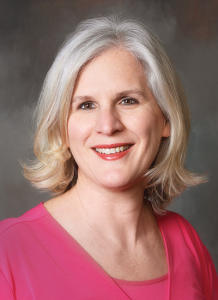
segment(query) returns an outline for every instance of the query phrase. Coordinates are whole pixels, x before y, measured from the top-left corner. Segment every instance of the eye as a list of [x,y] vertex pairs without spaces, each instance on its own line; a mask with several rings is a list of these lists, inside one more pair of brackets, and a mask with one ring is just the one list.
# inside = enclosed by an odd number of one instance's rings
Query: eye
[[89,101],[85,102],[79,105],[78,108],[78,109],[89,110],[95,108],[95,105],[91,102],[87,102]]
[[131,105],[139,103],[137,102],[139,101],[133,98],[126,98],[122,100],[121,103],[122,104],[127,105]]

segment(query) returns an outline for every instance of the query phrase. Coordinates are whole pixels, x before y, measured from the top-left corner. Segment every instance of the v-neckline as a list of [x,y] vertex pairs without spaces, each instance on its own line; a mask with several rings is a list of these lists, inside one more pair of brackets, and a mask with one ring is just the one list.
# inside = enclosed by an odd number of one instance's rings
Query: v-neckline
[[[42,202],[40,203],[41,207],[40,207],[44,214],[49,216],[50,221],[54,224],[57,229],[61,234],[62,240],[69,248],[69,242],[71,243],[75,250],[77,247],[77,251],[81,254],[83,254],[84,260],[86,257],[87,263],[91,264],[94,269],[98,271],[111,286],[113,289],[115,288],[119,294],[120,299],[125,300],[131,300],[131,298],[127,295],[125,293],[121,288],[113,279],[97,262],[77,241],[74,237],[70,235],[66,229],[53,217],[45,207]],[[158,223],[159,228],[161,232],[162,238],[164,243],[165,253],[167,261],[168,277],[168,294],[166,300],[170,300],[171,288],[172,288],[171,284],[172,280],[171,269],[171,263],[167,236],[162,224],[161,223],[161,216],[154,214]],[[64,237],[66,237],[67,241],[66,241]]]

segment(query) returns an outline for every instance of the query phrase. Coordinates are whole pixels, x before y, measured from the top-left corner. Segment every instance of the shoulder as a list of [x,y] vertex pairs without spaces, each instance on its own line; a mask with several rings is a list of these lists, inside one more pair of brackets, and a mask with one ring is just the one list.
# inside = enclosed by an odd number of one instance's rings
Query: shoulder
[[183,257],[186,261],[190,261],[194,262],[192,265],[198,266],[198,270],[204,274],[208,274],[208,264],[211,259],[209,253],[204,245],[201,240],[197,232],[187,220],[180,215],[174,212],[167,211],[165,215],[161,216],[157,216],[158,221],[164,237],[166,243],[168,243],[170,250],[169,250],[173,256],[177,261]]
[[180,215],[173,212],[167,211],[165,215],[161,216],[157,216],[158,221],[163,234],[164,239],[166,244],[168,244],[169,252],[174,265],[174,269],[183,270],[187,267],[185,274],[186,278],[188,274],[192,274],[197,279],[200,275],[201,281],[201,285],[205,296],[207,296],[206,299],[217,299],[217,296],[212,297],[212,295],[218,295],[218,279],[216,271],[210,255],[197,233],[190,223]]
[[174,212],[167,211],[165,215],[157,216],[158,222],[165,240],[169,245],[171,253],[176,257],[179,252],[181,257],[186,255],[189,256],[192,252],[192,257],[200,266],[200,262],[204,260],[205,252],[205,247],[201,241],[198,234],[189,222],[180,215]]
[[29,225],[35,221],[40,219],[44,217],[48,213],[45,208],[44,208],[42,203],[40,203],[40,204],[28,211],[24,214],[21,216],[17,218],[9,218],[4,220],[0,222],[0,238],[1,238],[6,235],[15,233],[18,231],[20,227],[27,226]]
[[179,214],[174,212],[168,211],[166,211],[166,214],[159,216],[157,216],[158,221],[161,227],[164,227],[168,232],[174,234],[172,233],[178,234],[179,232],[183,235],[190,238],[199,239],[199,237],[196,231],[190,223],[183,217]]
[[178,223],[182,222],[184,224],[188,224],[186,225],[191,226],[189,222],[183,217],[179,214],[178,213],[167,210],[166,210],[165,214],[161,215],[157,215],[158,220],[160,220],[162,222],[180,222]]

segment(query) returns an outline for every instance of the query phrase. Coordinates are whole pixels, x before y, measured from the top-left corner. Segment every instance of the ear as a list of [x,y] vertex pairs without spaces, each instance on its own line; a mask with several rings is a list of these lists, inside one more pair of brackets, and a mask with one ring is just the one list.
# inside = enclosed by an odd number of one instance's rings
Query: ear
[[165,118],[164,125],[164,127],[162,135],[162,137],[169,137],[171,133],[171,127],[169,121],[168,122]]

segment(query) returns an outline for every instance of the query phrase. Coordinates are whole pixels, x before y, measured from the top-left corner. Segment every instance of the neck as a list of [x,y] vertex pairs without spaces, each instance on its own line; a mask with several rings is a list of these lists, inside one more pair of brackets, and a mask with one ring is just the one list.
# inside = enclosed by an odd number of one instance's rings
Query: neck
[[151,223],[153,215],[152,209],[148,203],[145,206],[143,197],[144,191],[142,184],[140,183],[122,190],[114,190],[93,186],[92,182],[83,180],[78,180],[77,184],[68,193],[68,197],[69,204],[74,203],[73,208],[74,214],[82,224],[86,224],[89,230],[93,230],[105,236],[109,239],[123,244],[124,245],[133,245],[140,239],[141,235],[145,235],[148,225]]

